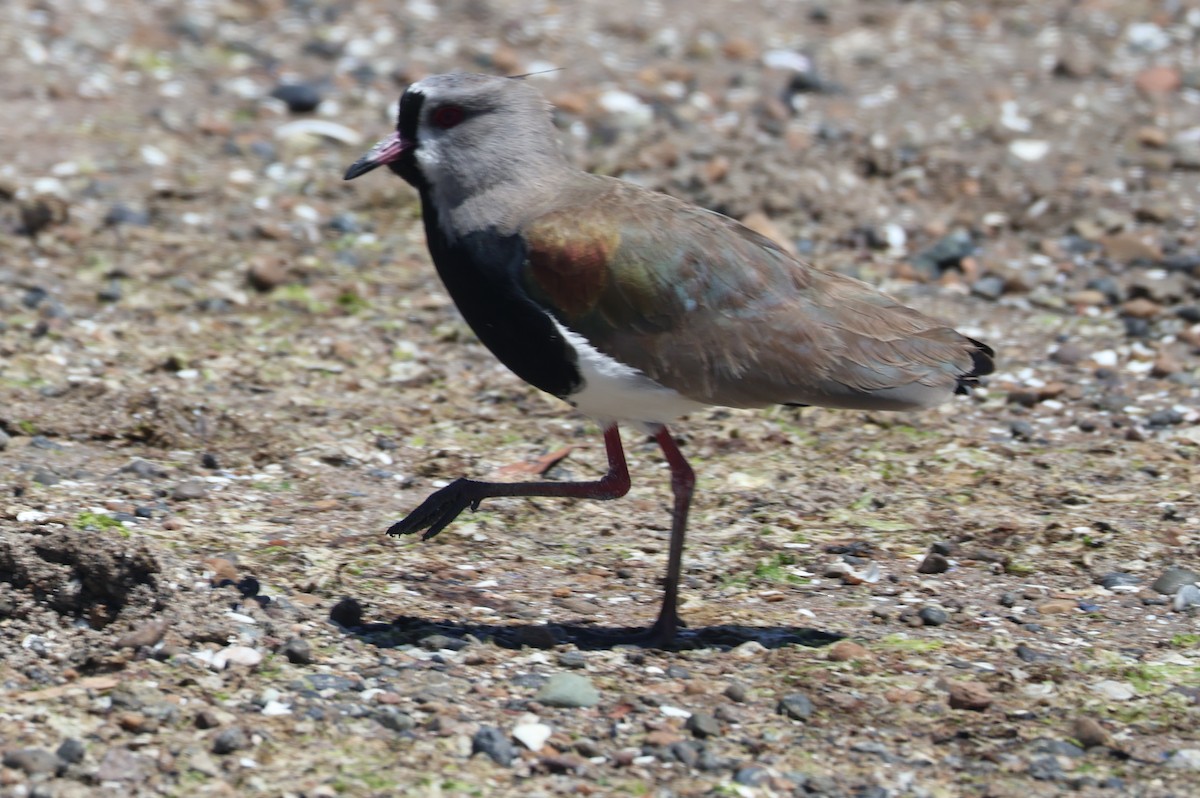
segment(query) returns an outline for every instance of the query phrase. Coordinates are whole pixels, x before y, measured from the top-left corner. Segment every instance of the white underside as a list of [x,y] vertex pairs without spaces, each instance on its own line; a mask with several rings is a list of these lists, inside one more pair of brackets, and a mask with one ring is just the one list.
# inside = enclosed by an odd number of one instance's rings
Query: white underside
[[650,427],[668,423],[687,413],[706,407],[704,403],[692,400],[655,382],[639,371],[619,362],[597,350],[585,338],[563,326],[551,317],[559,332],[576,353],[578,365],[583,384],[579,391],[567,398],[577,409],[602,423],[624,421]]

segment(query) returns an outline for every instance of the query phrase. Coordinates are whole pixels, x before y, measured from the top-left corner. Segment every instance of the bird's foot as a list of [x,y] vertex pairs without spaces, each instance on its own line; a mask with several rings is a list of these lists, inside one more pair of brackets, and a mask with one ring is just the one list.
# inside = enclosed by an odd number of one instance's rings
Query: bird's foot
[[424,529],[421,540],[428,540],[436,535],[468,507],[473,510],[477,509],[480,503],[488,494],[482,490],[483,483],[461,478],[431,494],[423,503],[402,520],[392,525],[387,531],[388,535],[396,536],[412,534]]

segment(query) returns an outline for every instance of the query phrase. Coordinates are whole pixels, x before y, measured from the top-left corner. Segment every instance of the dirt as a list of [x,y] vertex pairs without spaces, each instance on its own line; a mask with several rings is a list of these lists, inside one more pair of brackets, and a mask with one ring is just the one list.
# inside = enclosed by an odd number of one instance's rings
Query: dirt
[[[1200,501],[1200,244],[1196,231],[1200,12],[1172,3],[698,3],[326,2],[9,2],[0,11],[4,159],[0,182],[0,795],[749,795],[914,796],[1194,795],[1200,788]],[[793,409],[696,412],[674,428],[700,479],[685,557],[681,645],[668,651],[613,644],[598,632],[644,627],[656,613],[669,524],[669,475],[652,438],[624,432],[635,487],[621,502],[490,500],[428,543],[386,537],[386,528],[454,477],[594,479],[605,467],[597,426],[509,375],[470,334],[428,264],[415,193],[386,173],[343,183],[343,170],[390,129],[396,96],[421,75],[461,69],[535,75],[580,166],[626,178],[740,218],[824,267],[860,276],[996,348],[998,369],[975,394],[914,415]],[[314,120],[343,126],[315,136],[284,126]]]

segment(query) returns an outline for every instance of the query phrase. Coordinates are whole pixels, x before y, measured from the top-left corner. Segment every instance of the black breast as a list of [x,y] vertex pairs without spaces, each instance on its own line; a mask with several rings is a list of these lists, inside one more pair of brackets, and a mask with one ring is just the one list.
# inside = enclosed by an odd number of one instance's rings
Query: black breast
[[422,203],[428,246],[439,275],[459,310],[475,334],[500,361],[523,380],[548,393],[564,398],[576,392],[581,384],[576,354],[559,332],[546,312],[523,291],[519,277],[526,256],[524,241],[517,235],[504,236],[490,231],[478,231],[449,242],[439,226],[435,207],[423,190]]

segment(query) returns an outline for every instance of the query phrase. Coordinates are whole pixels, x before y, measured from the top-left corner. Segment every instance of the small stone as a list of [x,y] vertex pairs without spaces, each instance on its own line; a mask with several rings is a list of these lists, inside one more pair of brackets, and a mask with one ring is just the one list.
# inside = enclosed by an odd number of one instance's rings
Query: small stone
[[1023,644],[1018,644],[1015,648],[1015,652],[1021,661],[1032,663],[1048,661],[1054,659],[1050,655],[1043,653]]
[[1177,358],[1173,357],[1169,352],[1163,351],[1158,353],[1153,363],[1151,371],[1151,376],[1162,379],[1170,376],[1182,372],[1183,366]]
[[946,611],[939,607],[928,605],[920,609],[917,614],[925,626],[940,626],[945,624],[948,620],[948,615]]
[[587,663],[587,658],[583,653],[577,650],[563,652],[558,656],[557,661],[560,666],[575,669],[582,669],[586,667]]
[[805,694],[793,693],[781,698],[777,705],[777,712],[791,719],[803,721],[811,717],[813,710],[812,702]]
[[248,646],[232,645],[222,649],[215,654],[212,661],[212,667],[216,670],[223,670],[229,666],[237,666],[247,668],[251,668],[261,663],[264,655],[256,649]]
[[600,693],[587,677],[572,673],[557,673],[552,676],[534,697],[535,701],[547,706],[564,707],[591,707],[600,702]]
[[4,430],[0,429],[0,452],[6,449],[10,440],[10,437]]
[[925,557],[918,567],[918,573],[925,574],[936,574],[943,573],[949,570],[950,566],[950,562],[943,554],[931,551]]
[[1173,609],[1177,612],[1182,612],[1192,607],[1200,606],[1200,588],[1193,584],[1188,584],[1180,587],[1173,598],[1172,605]]
[[1158,428],[1178,425],[1184,422],[1185,418],[1182,413],[1173,409],[1162,409],[1150,413],[1146,418],[1147,425],[1153,428]]
[[65,738],[56,751],[56,755],[64,762],[70,764],[77,764],[83,760],[86,752],[85,744],[77,738]]
[[202,499],[207,495],[207,484],[199,480],[189,480],[175,486],[172,490],[171,494],[171,498],[178,501],[186,501]]
[[1053,781],[1061,779],[1063,776],[1062,766],[1054,755],[1047,755],[1033,759],[1030,763],[1028,769],[1028,774],[1033,778],[1040,781]]
[[1075,365],[1084,360],[1087,356],[1086,352],[1078,345],[1070,343],[1063,343],[1050,355],[1050,359],[1058,363],[1065,365]]
[[226,755],[250,747],[250,741],[245,732],[239,727],[230,727],[218,733],[213,739],[212,752],[218,755]]
[[1151,319],[1156,317],[1162,313],[1162,306],[1158,303],[1144,297],[1139,297],[1126,301],[1119,306],[1119,311],[1121,315],[1138,319]]
[[750,765],[738,769],[734,775],[734,781],[738,784],[750,787],[756,787],[764,785],[770,779],[770,773],[766,768],[754,765]]
[[506,767],[510,765],[517,756],[517,751],[507,736],[499,729],[495,727],[485,726],[479,729],[472,738],[472,754],[484,753],[499,765]]
[[1096,747],[1105,747],[1110,745],[1111,741],[1109,733],[1094,719],[1082,715],[1074,720],[1072,730],[1072,735],[1084,749]]
[[1010,431],[1013,438],[1020,441],[1030,441],[1034,439],[1036,432],[1032,424],[1024,420],[1016,420],[1010,423]]
[[725,689],[723,694],[732,701],[739,703],[746,703],[748,696],[748,691],[746,686],[739,682],[731,682]]
[[65,767],[65,763],[56,755],[46,750],[39,748],[12,749],[3,753],[3,766],[16,770],[20,770],[30,776],[42,774],[59,774]]
[[1110,572],[1103,575],[1097,580],[1097,584],[1107,589],[1111,590],[1118,587],[1136,587],[1141,582],[1137,577],[1131,574],[1123,572]]
[[993,702],[993,698],[986,686],[978,682],[955,682],[950,685],[948,692],[949,706],[953,709],[975,711],[982,711],[988,708]]
[[1092,685],[1092,689],[1096,692],[1114,701],[1126,701],[1136,697],[1136,692],[1131,684],[1112,680],[1104,680]]
[[311,664],[315,661],[311,646],[304,638],[294,637],[287,640],[285,644],[281,647],[280,651],[287,659],[291,663],[304,665]]
[[1180,70],[1172,66],[1160,65],[1148,68],[1138,73],[1134,79],[1134,84],[1137,90],[1145,95],[1160,96],[1178,91],[1182,83]]
[[1162,259],[1162,252],[1155,246],[1147,242],[1139,235],[1128,232],[1123,232],[1103,237],[1101,242],[1106,256],[1116,262],[1125,264],[1146,263],[1156,263]]
[[114,643],[114,647],[138,649],[144,647],[152,647],[161,641],[169,625],[169,621],[165,618],[160,618],[143,623],[136,629],[120,636]]
[[144,782],[153,769],[152,759],[136,754],[124,747],[115,747],[108,750],[102,759],[95,775],[95,779],[100,782],[113,781],[135,782],[139,783]]
[[721,732],[720,724],[714,716],[706,713],[698,712],[692,714],[685,723],[685,729],[692,732],[695,737],[701,739],[712,737],[719,736]]
[[247,274],[247,278],[252,287],[261,292],[268,292],[288,281],[288,273],[284,264],[276,258],[264,257],[258,257],[251,262]]
[[836,662],[844,662],[854,660],[865,660],[871,658],[870,652],[863,646],[855,642],[848,640],[842,640],[831,645],[827,651],[827,659]]
[[1183,585],[1194,584],[1200,580],[1200,575],[1190,569],[1179,566],[1170,566],[1159,576],[1151,586],[1154,591],[1164,595],[1174,595]]
[[1200,749],[1178,749],[1164,763],[1167,768],[1181,770],[1200,771]]
[[1040,602],[1036,607],[1039,613],[1044,614],[1061,614],[1073,612],[1077,607],[1076,602],[1070,600],[1056,599]]
[[419,644],[425,650],[434,652],[443,650],[458,651],[468,646],[469,642],[461,638],[456,638],[441,634],[433,634],[420,639]]
[[285,83],[277,86],[271,93],[272,97],[284,103],[292,113],[306,113],[314,111],[320,103],[322,99],[320,91],[313,85],[305,83]]
[[997,300],[1004,294],[1006,282],[1002,276],[993,274],[986,274],[974,282],[971,287],[972,293],[985,299],[992,300]]
[[543,748],[553,732],[551,726],[535,721],[519,723],[512,731],[512,737],[531,751],[537,752]]

